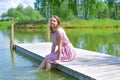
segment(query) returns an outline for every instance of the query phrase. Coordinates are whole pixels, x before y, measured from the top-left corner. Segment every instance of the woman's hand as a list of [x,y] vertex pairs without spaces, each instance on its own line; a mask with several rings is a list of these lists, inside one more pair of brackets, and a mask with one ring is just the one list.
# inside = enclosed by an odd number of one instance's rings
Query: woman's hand
[[55,60],[55,64],[59,64],[60,62],[60,60]]

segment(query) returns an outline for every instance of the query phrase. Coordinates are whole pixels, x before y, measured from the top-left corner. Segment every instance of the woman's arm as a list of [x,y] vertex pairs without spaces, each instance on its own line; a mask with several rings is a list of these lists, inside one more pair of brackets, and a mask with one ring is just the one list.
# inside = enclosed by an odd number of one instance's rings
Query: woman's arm
[[62,48],[62,35],[59,35],[57,39],[58,45],[58,60],[62,59],[61,58]]
[[53,42],[52,44],[51,52],[52,54],[55,50],[56,46]]
[[61,59],[62,47],[62,36],[58,36],[57,43],[58,41],[58,58],[59,59],[55,60],[56,65],[57,64],[59,63]]

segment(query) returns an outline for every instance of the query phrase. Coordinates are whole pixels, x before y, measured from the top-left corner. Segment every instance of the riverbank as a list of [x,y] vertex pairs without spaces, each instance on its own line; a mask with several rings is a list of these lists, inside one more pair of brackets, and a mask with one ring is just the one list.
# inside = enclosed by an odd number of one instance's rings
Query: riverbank
[[[75,19],[77,20],[67,21],[63,21],[61,24],[62,27],[67,28],[120,28],[120,20],[87,20]],[[24,22],[20,23],[20,22],[15,23],[15,27],[18,28],[32,29],[37,28],[38,29],[45,28],[46,30],[47,25],[47,21],[39,21],[35,22]],[[12,22],[10,21],[2,21],[4,22],[0,22],[0,29],[6,29],[11,26]]]
[[69,28],[120,28],[120,20],[108,20],[110,19],[106,20],[81,20],[77,19],[75,20],[64,22],[62,24],[63,26]]

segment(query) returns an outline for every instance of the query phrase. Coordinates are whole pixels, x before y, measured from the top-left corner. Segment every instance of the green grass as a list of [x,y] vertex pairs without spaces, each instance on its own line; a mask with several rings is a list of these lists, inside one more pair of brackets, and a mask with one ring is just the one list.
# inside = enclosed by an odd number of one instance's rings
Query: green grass
[[12,22],[10,21],[0,21],[0,29],[8,29],[8,26],[9,28],[12,24]]
[[112,28],[108,28],[110,29],[106,28],[99,29],[97,28],[98,29],[91,28],[85,29],[87,28],[80,28],[76,29],[78,28],[72,29],[66,29],[65,27],[65,31],[66,31],[68,35],[74,36],[87,35],[108,35],[116,33],[120,33],[120,28],[114,28],[116,29]]
[[81,28],[120,28],[120,20],[86,20],[76,19],[76,20],[65,22],[62,23],[63,28],[64,27],[68,27]]
[[46,31],[47,27],[47,25],[41,25],[36,27],[39,27],[37,29],[41,30],[42,31]]
[[[108,20],[110,19],[106,20],[89,20],[75,19],[76,20],[69,21],[65,21],[61,22],[61,26],[65,28],[68,28],[66,27],[71,28],[69,27],[74,28],[78,28],[76,29],[81,28],[79,29],[83,28],[87,29],[88,28],[94,28],[92,29],[99,28],[97,29],[105,28],[106,30],[106,27],[108,31],[109,28],[120,28],[120,20]],[[11,27],[12,22],[11,24],[11,21],[1,21],[0,24],[0,29],[7,29],[10,25]],[[39,29],[43,30],[43,27],[38,26],[38,30]],[[41,26],[44,26],[44,31],[46,26],[47,28],[47,26],[46,22],[44,25]]]
[[[89,34],[94,35],[92,34],[100,35],[104,35],[113,34],[117,32],[118,33],[120,33],[120,20],[83,20],[77,19],[75,20],[70,21],[64,22],[66,21],[61,22],[61,26],[69,33],[67,34],[71,34],[72,32],[72,35],[80,35]],[[47,29],[47,25],[45,23],[44,28],[45,31],[45,26]],[[43,27],[39,27],[39,29],[43,28]],[[67,27],[69,28],[66,28]],[[71,27],[73,28],[70,28]]]

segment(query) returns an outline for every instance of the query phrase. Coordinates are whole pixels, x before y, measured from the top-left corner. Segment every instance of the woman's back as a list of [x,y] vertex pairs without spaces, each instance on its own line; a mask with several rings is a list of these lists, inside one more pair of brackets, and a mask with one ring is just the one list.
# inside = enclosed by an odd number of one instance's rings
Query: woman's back
[[53,33],[52,38],[53,42],[57,45],[57,39],[60,35],[62,38],[62,44],[63,46],[69,43],[69,40],[63,28],[59,28],[56,30],[57,31]]

